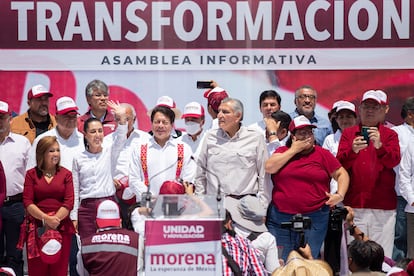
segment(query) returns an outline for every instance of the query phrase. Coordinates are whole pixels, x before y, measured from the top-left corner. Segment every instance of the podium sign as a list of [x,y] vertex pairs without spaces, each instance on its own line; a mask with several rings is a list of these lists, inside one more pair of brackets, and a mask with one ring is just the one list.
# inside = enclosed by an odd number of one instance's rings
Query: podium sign
[[145,228],[146,237],[145,242],[145,275],[161,275],[161,273],[168,273],[168,275],[186,275],[191,276],[195,275],[200,276],[222,275],[222,268],[221,229],[221,225],[222,221],[218,219],[204,220],[163,219],[152,220],[150,219],[146,221]]

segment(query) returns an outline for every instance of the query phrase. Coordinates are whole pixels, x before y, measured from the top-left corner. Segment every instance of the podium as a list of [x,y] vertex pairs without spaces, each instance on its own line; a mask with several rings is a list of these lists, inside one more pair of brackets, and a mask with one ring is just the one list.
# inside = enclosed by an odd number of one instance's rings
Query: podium
[[225,212],[222,201],[218,203],[214,196],[162,195],[157,197],[153,210],[153,216],[145,221],[145,275],[161,275],[161,273],[168,273],[168,275],[194,275],[201,276],[222,275],[221,225],[224,218]]

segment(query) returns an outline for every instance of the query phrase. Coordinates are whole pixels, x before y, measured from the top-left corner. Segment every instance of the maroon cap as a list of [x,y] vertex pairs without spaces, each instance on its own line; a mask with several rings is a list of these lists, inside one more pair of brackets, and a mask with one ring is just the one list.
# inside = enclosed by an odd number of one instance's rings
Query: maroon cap
[[175,181],[164,181],[160,188],[159,194],[162,195],[179,194],[183,194],[185,193],[185,189],[183,185],[179,182]]
[[228,97],[229,97],[227,93],[224,89],[219,87],[215,87],[214,89],[211,89],[204,92],[204,97],[207,98],[208,102],[208,105],[210,105],[214,111],[218,112],[218,108],[222,100]]

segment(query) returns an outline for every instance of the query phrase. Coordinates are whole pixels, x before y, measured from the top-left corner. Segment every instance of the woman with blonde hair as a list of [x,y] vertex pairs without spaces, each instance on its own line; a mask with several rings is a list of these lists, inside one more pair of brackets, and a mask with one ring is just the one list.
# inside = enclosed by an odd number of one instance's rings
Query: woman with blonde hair
[[[46,136],[38,142],[36,149],[36,158],[37,166],[27,171],[25,179],[23,195],[23,201],[27,214],[23,226],[26,231],[22,231],[21,240],[18,245],[22,246],[22,242],[27,241],[28,270],[29,275],[45,275],[62,276],[67,275],[72,235],[76,232],[72,223],[69,217],[69,212],[73,209],[74,195],[72,173],[65,168],[60,166],[60,150],[59,145],[55,136]],[[43,257],[40,239],[41,234],[51,229],[57,230],[61,237],[61,245],[60,256],[52,263],[46,261]]]

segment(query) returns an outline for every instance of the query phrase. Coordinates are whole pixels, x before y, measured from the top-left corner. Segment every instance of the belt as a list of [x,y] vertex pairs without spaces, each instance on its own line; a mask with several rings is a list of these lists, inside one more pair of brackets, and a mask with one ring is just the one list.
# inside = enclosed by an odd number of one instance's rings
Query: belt
[[21,193],[11,196],[6,196],[5,201],[4,199],[4,204],[10,204],[18,202],[22,202],[23,198],[23,194]]
[[249,195],[252,196],[256,197],[256,194],[246,194],[240,195],[228,194],[230,195],[226,195],[228,196],[238,200],[242,199],[244,197]]
[[87,205],[92,204],[98,204],[102,201],[108,199],[115,201],[115,197],[113,196],[106,196],[108,197],[94,198],[90,198],[82,199],[80,205],[84,207]]

